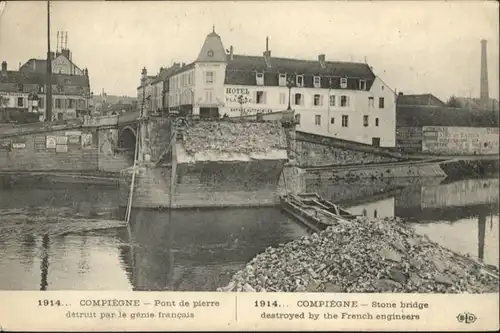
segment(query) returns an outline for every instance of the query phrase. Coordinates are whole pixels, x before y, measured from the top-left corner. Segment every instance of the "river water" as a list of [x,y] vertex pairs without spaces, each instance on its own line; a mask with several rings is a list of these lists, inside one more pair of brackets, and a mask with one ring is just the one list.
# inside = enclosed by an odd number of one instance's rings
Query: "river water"
[[[59,187],[18,188],[0,189],[0,290],[184,290],[207,291],[226,284],[232,275],[253,257],[267,247],[285,243],[308,233],[303,227],[274,208],[211,210],[183,210],[177,211],[133,210],[130,228],[117,229],[59,236],[49,236],[43,226],[69,219],[82,223],[87,219],[113,219],[123,216],[123,210],[118,210],[118,188],[77,184],[59,184]],[[340,203],[356,214],[364,214],[371,217],[400,216],[407,223],[412,223],[419,233],[426,234],[432,239],[457,252],[466,253],[498,266],[499,250],[499,216],[498,179],[475,179],[450,182],[440,179],[395,179],[378,183],[372,181],[342,184],[310,181],[307,189]]]

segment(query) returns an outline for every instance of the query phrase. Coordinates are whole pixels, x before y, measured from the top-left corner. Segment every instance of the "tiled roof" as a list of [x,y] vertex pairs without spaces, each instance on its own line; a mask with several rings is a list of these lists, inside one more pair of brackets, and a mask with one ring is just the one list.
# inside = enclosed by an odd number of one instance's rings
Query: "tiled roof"
[[482,110],[471,110],[460,108],[425,106],[415,106],[397,105],[396,112],[396,121],[397,127],[410,127],[433,126],[448,126],[471,127],[499,127],[499,112]]
[[398,95],[397,98],[397,104],[400,105],[426,105],[441,106],[445,106],[445,103],[435,96],[431,94],[414,94],[412,95]]
[[[33,59],[29,59],[26,63],[21,66],[20,71],[26,71],[44,73],[46,72],[46,60],[44,59],[39,59],[31,58]],[[82,70],[70,60],[68,59],[71,64],[77,69],[82,72]]]
[[[44,86],[46,78],[45,73],[16,71],[8,71],[4,72],[0,72],[0,91],[5,92],[39,92],[39,87]],[[89,89],[89,78],[84,75],[75,75],[53,74],[51,76],[53,85],[61,87],[63,91],[54,91],[54,93],[63,93],[80,94]]]
[[264,73],[264,85],[278,85],[279,78],[278,74],[282,73],[290,75],[304,75],[304,87],[313,87],[313,76],[321,76],[321,87],[340,88],[340,79],[343,77],[348,79],[347,84],[347,89],[358,89],[358,84],[360,79],[365,79],[367,82],[367,90],[369,90],[375,78],[375,75],[368,64],[362,63],[325,61],[325,67],[323,68],[318,60],[302,60],[296,59],[271,57],[270,62],[271,66],[268,67],[264,56],[233,55],[233,59],[228,61],[226,71],[225,84],[246,85],[256,85],[256,73],[260,72]]
[[181,68],[179,65],[175,66],[176,65],[169,67],[162,70],[151,82],[151,84],[154,84],[165,80],[169,77],[179,69]]

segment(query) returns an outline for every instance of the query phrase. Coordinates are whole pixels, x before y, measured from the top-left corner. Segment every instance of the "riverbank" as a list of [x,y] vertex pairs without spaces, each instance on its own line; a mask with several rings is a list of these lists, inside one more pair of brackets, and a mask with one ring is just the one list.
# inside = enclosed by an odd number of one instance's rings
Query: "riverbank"
[[475,263],[472,259],[459,255],[417,234],[410,225],[404,223],[398,218],[371,219],[359,218],[355,220],[343,223],[319,233],[310,235],[274,248],[270,247],[250,261],[245,268],[234,275],[229,285],[217,290],[222,291],[259,291],[367,293],[374,292],[433,293],[475,293],[498,292],[498,268]]

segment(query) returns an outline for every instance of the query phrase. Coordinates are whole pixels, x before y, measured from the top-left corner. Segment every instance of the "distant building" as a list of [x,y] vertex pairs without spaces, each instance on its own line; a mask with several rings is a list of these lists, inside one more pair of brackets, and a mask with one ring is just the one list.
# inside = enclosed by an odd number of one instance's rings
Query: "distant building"
[[397,97],[397,105],[426,106],[438,106],[443,107],[447,105],[444,102],[435,96],[431,94],[413,94],[407,95],[400,92]]
[[99,95],[93,94],[92,97],[93,106],[96,113],[103,115],[110,113],[110,112],[122,110],[128,111],[137,110],[137,98],[128,96],[110,95],[103,91]]
[[[52,74],[78,75],[83,76],[88,74],[86,69],[81,69],[76,65],[72,61],[72,57],[70,49],[62,49],[61,51],[54,54],[54,52],[51,52],[52,58]],[[32,58],[20,67],[19,71],[24,72],[29,72],[46,73],[47,59],[38,59]]]
[[485,101],[480,98],[460,97],[454,97],[460,108],[474,110],[480,110],[484,109],[488,110],[499,111],[499,101],[493,98],[489,98]]
[[151,99],[151,108],[148,110],[154,112],[159,112],[168,111],[168,105],[169,79],[172,74],[182,66],[180,63],[174,63],[173,65],[167,68],[161,68],[159,74],[150,82],[152,94]]
[[[4,110],[3,115],[4,121],[14,118],[32,116],[41,119],[45,118],[45,106],[46,98],[45,94],[46,74],[43,72],[22,70],[14,71],[8,70],[7,62],[3,61],[0,76],[0,95],[6,103],[1,106]],[[54,120],[62,120],[75,118],[88,113],[88,108],[90,93],[90,86],[88,73],[86,70],[84,75],[52,74],[52,96],[53,100],[52,107],[52,115]]]
[[324,55],[319,55],[317,60],[307,60],[272,57],[266,39],[266,49],[262,56],[235,55],[232,46],[226,53],[220,37],[214,30],[206,38],[198,56],[195,61],[178,69],[170,78],[169,87],[169,109],[202,118],[223,117],[235,117],[261,113],[272,113],[286,111],[289,101],[295,112],[299,131],[332,137],[385,147],[394,147],[395,139],[396,95],[382,80],[375,75],[369,65],[362,63],[327,61]]

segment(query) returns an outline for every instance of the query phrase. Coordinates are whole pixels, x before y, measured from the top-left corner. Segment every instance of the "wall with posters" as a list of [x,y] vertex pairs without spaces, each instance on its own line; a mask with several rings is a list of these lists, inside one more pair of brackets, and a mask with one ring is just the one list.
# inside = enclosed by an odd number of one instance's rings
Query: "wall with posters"
[[128,167],[130,163],[127,157],[114,151],[118,135],[117,129],[106,129],[86,128],[79,130],[65,130],[48,132],[37,134],[22,135],[0,139],[0,171],[95,171],[118,172],[122,169]]
[[422,151],[425,152],[439,154],[448,154],[467,155],[480,154],[478,155],[498,154],[499,148],[499,127],[493,127],[489,128],[471,127],[424,126],[422,129]]

